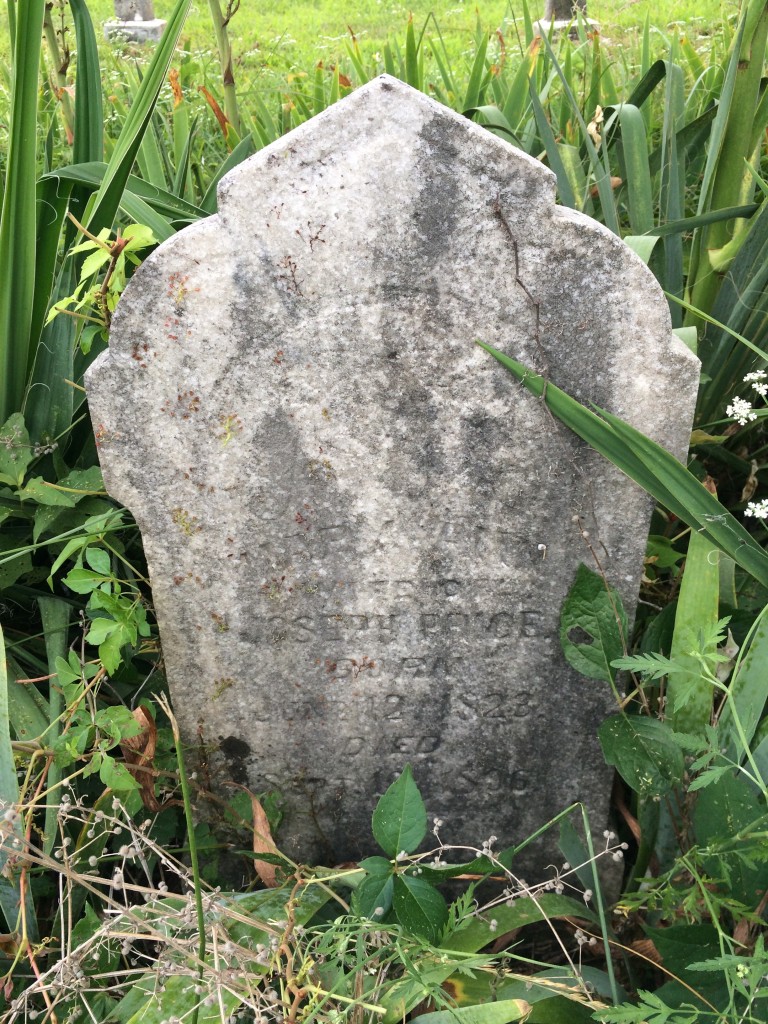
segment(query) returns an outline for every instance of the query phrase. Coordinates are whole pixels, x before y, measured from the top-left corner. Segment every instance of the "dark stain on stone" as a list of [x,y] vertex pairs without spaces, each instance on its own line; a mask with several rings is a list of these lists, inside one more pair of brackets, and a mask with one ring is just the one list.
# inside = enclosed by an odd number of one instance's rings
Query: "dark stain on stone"
[[248,778],[247,761],[251,753],[251,747],[243,740],[234,736],[230,736],[221,740],[219,746],[229,765],[229,773],[234,781],[244,785],[248,785]]

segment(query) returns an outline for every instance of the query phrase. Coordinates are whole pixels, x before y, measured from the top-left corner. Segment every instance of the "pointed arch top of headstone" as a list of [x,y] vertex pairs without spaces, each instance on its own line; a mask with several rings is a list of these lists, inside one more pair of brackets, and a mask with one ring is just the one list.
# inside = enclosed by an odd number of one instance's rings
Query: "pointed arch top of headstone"
[[[342,165],[347,154],[354,159],[356,168],[364,169],[367,155],[372,158],[371,171],[378,166],[382,148],[387,153],[390,171],[389,182],[395,195],[398,187],[397,172],[411,160],[441,162],[442,157],[459,163],[476,161],[478,153],[518,180],[518,189],[530,188],[542,203],[554,204],[556,181],[554,173],[524,152],[514,148],[485,128],[390,75],[382,74],[252,156],[229,172],[219,185],[219,210],[226,218],[254,198],[244,183],[255,181],[265,168],[284,162],[286,170],[310,161],[321,168],[324,156],[339,158]],[[302,159],[305,147],[308,160]]]
[[285,846],[291,854],[345,859],[370,850],[369,816],[376,795],[410,761],[432,812],[450,818],[454,840],[479,842],[492,832],[507,846],[575,800],[584,800],[601,822],[610,784],[594,733],[612,701],[606,687],[583,683],[559,653],[559,611],[579,563],[590,558],[583,531],[631,610],[638,592],[650,509],[646,496],[574,438],[474,343],[480,338],[545,374],[567,391],[623,417],[682,458],[686,451],[698,381],[698,362],[673,335],[666,301],[648,269],[616,236],[579,213],[556,206],[554,174],[487,131],[392,78],[383,75],[234,168],[219,184],[219,213],[170,237],[138,268],[115,313],[109,349],[92,366],[86,381],[107,489],[133,511],[142,530],[172,697],[187,740],[201,749],[202,782],[215,788],[228,776],[257,792],[277,788],[286,800]]

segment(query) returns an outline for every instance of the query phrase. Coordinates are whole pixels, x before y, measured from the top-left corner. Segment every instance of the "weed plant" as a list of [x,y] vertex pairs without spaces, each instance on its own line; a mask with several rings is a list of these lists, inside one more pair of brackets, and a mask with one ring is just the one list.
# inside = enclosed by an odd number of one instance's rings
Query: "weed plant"
[[[768,102],[763,78],[768,6],[751,0],[686,29],[646,22],[599,34],[577,22],[575,39],[537,39],[528,7],[493,13],[454,33],[447,17],[414,17],[392,35],[390,16],[348,34],[336,17],[327,49],[293,46],[244,4],[227,26],[234,45],[233,90],[220,69],[225,46],[191,20],[189,42],[179,45],[189,0],[156,5],[170,25],[158,48],[105,49],[92,24],[105,3],[27,1],[7,6],[14,51],[3,67],[0,115],[11,142],[0,164],[4,203],[0,220],[0,584],[6,653],[0,654],[0,798],[3,802],[0,907],[8,927],[0,947],[7,1021],[260,1020],[423,1020],[423,1024],[502,1024],[513,1019],[622,1022],[764,1021],[768,752],[765,675],[767,590],[764,394],[768,224],[764,143]],[[615,690],[619,713],[600,730],[604,753],[624,781],[617,803],[624,835],[599,852],[610,859],[629,843],[632,863],[616,913],[607,915],[589,829],[558,821],[563,860],[542,888],[514,878],[515,847],[496,854],[490,839],[456,867],[438,829],[428,855],[417,852],[427,830],[416,785],[407,770],[373,815],[373,831],[383,853],[342,872],[290,864],[271,842],[267,796],[236,802],[224,812],[250,824],[259,892],[220,892],[215,835],[191,815],[195,781],[187,778],[170,708],[164,713],[150,594],[135,526],[104,492],[96,458],[104,428],[88,421],[81,383],[85,367],[107,343],[111,313],[134,266],[157,242],[216,210],[216,182],[226,170],[383,70],[395,74],[551,166],[557,177],[559,201],[603,222],[647,261],[668,295],[673,326],[702,359],[702,384],[689,464],[685,468],[617,418],[584,408],[528,369],[492,352],[572,428],[649,491],[657,501],[634,649],[611,582],[583,568],[563,612],[563,651],[578,671]],[[534,921],[552,930],[552,964],[524,964],[514,937]],[[464,875],[465,892],[447,904],[438,885]],[[633,672],[628,696],[617,671]]]

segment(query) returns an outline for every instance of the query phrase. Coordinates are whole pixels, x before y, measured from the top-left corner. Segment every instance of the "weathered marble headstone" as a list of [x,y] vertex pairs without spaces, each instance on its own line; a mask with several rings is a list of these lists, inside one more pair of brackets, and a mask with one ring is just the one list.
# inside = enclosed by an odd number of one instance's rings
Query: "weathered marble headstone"
[[606,687],[579,678],[564,662],[558,639],[559,612],[580,561],[592,561],[579,530],[586,528],[609,576],[634,608],[651,505],[639,490],[555,422],[552,416],[474,342],[481,338],[544,372],[563,389],[621,415],[681,456],[687,448],[699,363],[671,333],[666,303],[648,270],[615,236],[585,217],[555,206],[553,173],[478,126],[393,79],[382,76],[237,167],[220,182],[218,215],[187,228],[159,247],[135,274],[114,318],[110,347],[88,373],[88,390],[107,489],[132,510],[142,530],[174,707],[190,746],[204,752],[198,778],[222,794],[227,779],[284,794],[287,816],[278,842],[293,855],[339,860],[371,852],[370,817],[375,798],[410,761],[431,813],[443,816],[450,839],[513,843],[573,800],[584,799],[603,827],[610,779],[594,734],[613,704]]
[[153,0],[114,0],[115,19],[105,23],[104,28],[106,39],[121,38],[141,42],[161,39],[167,21],[155,17]]

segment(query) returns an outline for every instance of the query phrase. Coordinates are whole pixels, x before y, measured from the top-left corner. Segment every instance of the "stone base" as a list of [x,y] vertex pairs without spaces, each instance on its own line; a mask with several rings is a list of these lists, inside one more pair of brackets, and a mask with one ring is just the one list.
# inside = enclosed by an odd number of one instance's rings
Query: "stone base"
[[109,21],[104,24],[104,32],[107,40],[122,38],[137,42],[156,41],[161,38],[167,22],[161,19],[142,21]]
[[[577,22],[575,18],[568,20],[555,20],[549,21],[542,19],[534,23],[533,27],[535,35],[540,36],[548,37],[551,29],[556,36],[561,32],[569,30],[572,37],[575,37],[577,30]],[[583,17],[582,20],[584,24],[591,28],[599,28],[599,23],[593,19]]]

